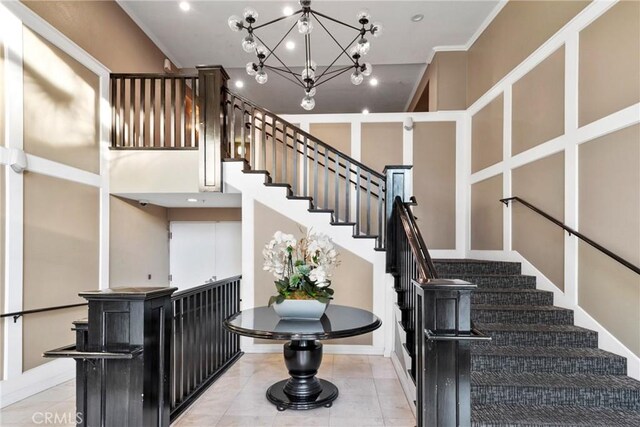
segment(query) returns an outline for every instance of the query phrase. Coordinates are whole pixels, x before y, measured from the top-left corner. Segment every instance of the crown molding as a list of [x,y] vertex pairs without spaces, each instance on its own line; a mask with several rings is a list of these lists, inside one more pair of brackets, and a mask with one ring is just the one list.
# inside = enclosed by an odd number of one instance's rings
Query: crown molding
[[176,67],[180,68],[184,68],[183,64],[176,60],[176,57],[171,52],[160,40],[141,20],[137,18],[135,14],[128,5],[127,3],[122,0],[115,0],[118,5],[135,23],[163,53]]

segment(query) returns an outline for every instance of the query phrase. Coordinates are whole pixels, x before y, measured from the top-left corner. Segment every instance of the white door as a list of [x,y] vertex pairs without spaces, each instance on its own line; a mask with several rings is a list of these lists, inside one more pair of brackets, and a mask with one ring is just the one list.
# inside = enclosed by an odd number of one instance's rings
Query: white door
[[216,222],[171,222],[170,227],[171,234],[170,247],[170,263],[171,285],[176,287],[180,290],[186,289],[201,285],[211,279],[215,280],[216,272]]
[[241,274],[241,222],[171,222],[170,227],[171,234],[170,247],[170,263],[171,285],[181,290],[201,285],[210,280],[219,280]]

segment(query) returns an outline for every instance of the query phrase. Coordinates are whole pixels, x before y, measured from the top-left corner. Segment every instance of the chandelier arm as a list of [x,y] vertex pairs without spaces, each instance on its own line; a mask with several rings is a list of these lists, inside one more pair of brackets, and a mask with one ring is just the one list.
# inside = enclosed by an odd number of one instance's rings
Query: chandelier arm
[[[326,69],[318,76],[316,80],[320,80],[324,75],[328,73],[329,74],[333,73],[334,71],[329,72],[329,70],[338,60],[342,55],[343,54],[342,52],[338,54],[338,55]],[[355,62],[353,66],[349,66],[350,69],[354,66],[358,66],[359,65]],[[351,44],[360,36],[356,36],[350,44]]]
[[322,16],[322,17],[347,27],[355,30],[359,32],[360,34],[361,30],[362,29],[353,26],[349,24],[343,22],[319,12],[312,10],[309,11],[317,18],[316,14],[317,15]]
[[[326,27],[322,22],[320,19],[318,19],[314,12],[312,12],[316,18],[318,22],[327,33],[338,46],[342,51],[343,54],[348,57],[351,62],[355,65],[358,65],[353,59],[346,51],[346,50],[336,39]],[[360,37],[360,33],[349,44],[350,45],[356,40]]]
[[[258,35],[254,35],[272,54],[283,66],[290,74],[296,76],[296,80],[304,87],[304,84],[286,64],[276,55],[274,51],[269,48]],[[263,64],[264,66],[264,61]]]
[[280,40],[275,46],[273,50],[269,50],[269,55],[267,55],[263,61],[263,63],[267,61],[267,60],[273,53],[280,45],[284,40],[291,32],[295,27],[297,24],[297,22],[294,22],[294,23],[291,27],[284,35]]
[[301,85],[299,81],[293,79],[287,76],[286,74],[293,74],[295,77],[295,74],[273,67],[266,65],[265,64],[265,68],[267,68],[272,71],[276,74],[285,79],[295,84],[296,85],[300,85],[306,90],[306,86]]
[[297,11],[288,16],[285,16],[277,18],[273,20],[260,25],[252,28],[252,30],[256,30],[272,24],[289,18],[294,17],[299,13],[303,11],[301,9]]
[[294,71],[290,72],[284,68],[280,67],[273,66],[266,64],[264,64],[264,67],[269,69],[274,70],[280,71],[285,73],[290,74],[294,76],[301,77],[301,74]]
[[[346,69],[351,69],[354,67],[352,66],[343,66],[345,67],[336,68],[323,74],[328,76],[336,73],[337,72],[343,71]],[[318,80],[320,79],[319,77]]]
[[353,67],[345,67],[341,72],[337,72],[333,75],[332,76],[327,78],[323,81],[314,85],[317,87],[333,79],[334,78],[339,76],[350,70]]

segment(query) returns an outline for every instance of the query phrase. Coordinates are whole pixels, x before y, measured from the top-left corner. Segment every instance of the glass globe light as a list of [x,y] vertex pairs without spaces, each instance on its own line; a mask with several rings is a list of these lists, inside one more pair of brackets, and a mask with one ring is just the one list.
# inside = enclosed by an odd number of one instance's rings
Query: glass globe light
[[302,108],[303,108],[308,111],[312,110],[315,106],[315,102],[314,98],[308,95],[303,98],[303,99],[301,103]]
[[246,71],[249,76],[255,76],[257,73],[257,64],[253,63],[254,62],[250,62],[246,64]]
[[313,60],[311,60],[306,63],[305,68],[309,68],[310,70],[315,71],[317,70],[317,63]]
[[232,16],[228,18],[228,24],[231,30],[234,31],[240,31],[243,27],[243,22],[238,16],[234,15],[232,15]]
[[299,33],[304,35],[309,34],[312,32],[313,28],[313,24],[311,20],[308,15],[303,15],[298,21],[297,26]]
[[248,35],[243,38],[242,45],[242,47],[245,52],[250,53],[254,51],[256,47],[256,43],[254,39],[251,35]]
[[351,47],[349,52],[351,57],[355,59],[360,58],[360,54],[357,46],[352,46],[354,47]]
[[311,88],[305,91],[307,95],[312,97],[315,96],[316,92],[316,88],[315,87],[311,87]]
[[367,77],[371,75],[372,73],[372,67],[371,63],[365,62],[362,67],[361,71],[363,75],[363,76]]
[[362,73],[360,71],[356,70],[351,75],[351,80],[352,84],[356,85],[360,85],[363,81],[364,77]]
[[315,78],[315,72],[312,70],[314,69],[306,68],[302,71],[301,76],[303,80],[309,79],[314,80]]
[[248,7],[244,9],[243,14],[244,19],[248,21],[251,20],[255,21],[258,17],[259,16],[256,10],[252,8]]
[[[360,11],[357,15],[357,19],[359,23],[366,24],[372,18],[367,10],[362,10],[364,11]],[[362,22],[365,21],[367,22]]]
[[359,54],[364,56],[365,55],[369,52],[370,48],[370,44],[367,39],[363,38],[361,38],[358,42],[356,46],[356,48]]
[[383,27],[381,23],[377,22],[376,22],[372,24],[371,28],[371,32],[374,37],[379,37],[383,32]]
[[267,53],[268,55],[268,50],[264,45],[260,45],[256,47],[256,53],[258,56],[259,57],[266,57]]
[[261,70],[256,73],[255,78],[258,84],[264,84],[266,83],[268,79],[268,75],[267,74],[264,70]]

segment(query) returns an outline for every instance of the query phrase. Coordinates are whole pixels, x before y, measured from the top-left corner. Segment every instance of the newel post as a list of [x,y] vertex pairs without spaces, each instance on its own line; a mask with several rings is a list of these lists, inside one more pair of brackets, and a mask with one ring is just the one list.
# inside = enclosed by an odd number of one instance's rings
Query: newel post
[[386,176],[385,189],[385,224],[386,236],[385,240],[386,258],[386,272],[392,272],[394,267],[395,261],[394,245],[395,233],[393,218],[393,207],[395,199],[398,195],[404,202],[408,202],[411,196],[411,172],[412,166],[408,165],[387,165],[383,172]]
[[199,177],[200,191],[222,192],[222,160],[228,156],[225,138],[226,133],[225,106],[226,95],[224,91],[226,87],[229,76],[222,66],[198,66],[199,127],[199,137],[198,141],[200,169]]
[[417,426],[471,426],[471,360],[470,345],[474,341],[491,339],[472,329],[471,321],[471,293],[477,286],[461,280],[432,279],[424,283],[413,282],[416,289],[416,329],[415,333]]

